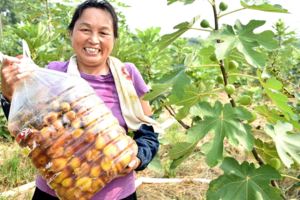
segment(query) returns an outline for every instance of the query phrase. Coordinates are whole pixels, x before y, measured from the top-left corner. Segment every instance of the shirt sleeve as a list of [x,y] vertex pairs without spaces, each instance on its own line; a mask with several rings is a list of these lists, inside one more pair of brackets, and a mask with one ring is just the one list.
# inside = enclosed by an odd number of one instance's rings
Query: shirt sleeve
[[158,134],[154,132],[153,126],[149,126],[145,124],[140,125],[142,126],[138,130],[134,132],[134,139],[138,146],[138,152],[137,156],[140,160],[141,162],[139,167],[134,170],[139,171],[140,171],[146,168],[150,162],[151,162],[158,151],[159,149],[159,145]]
[[125,66],[129,73],[131,77],[132,81],[137,93],[138,97],[140,97],[142,96],[149,91],[149,89],[143,78],[141,74],[137,68],[133,63],[125,63]]
[[0,97],[1,103],[1,107],[7,120],[8,120],[9,116],[10,108],[11,105],[9,101],[1,94],[1,99]]

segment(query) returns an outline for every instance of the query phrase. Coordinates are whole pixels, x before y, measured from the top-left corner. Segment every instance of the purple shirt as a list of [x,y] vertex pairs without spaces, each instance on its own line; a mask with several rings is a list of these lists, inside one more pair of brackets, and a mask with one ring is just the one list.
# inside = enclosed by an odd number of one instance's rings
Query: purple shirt
[[[121,111],[118,95],[113,77],[111,73],[107,75],[100,75],[98,76],[80,73],[82,78],[86,80],[95,91],[98,96],[102,99],[108,108],[110,108],[113,114],[118,120],[120,125],[124,127],[127,131],[127,127]],[[132,194],[135,190],[135,177],[134,172],[132,172],[125,176],[115,179],[106,185],[102,190],[95,194],[92,200],[115,200],[124,198]],[[148,88],[143,79],[140,73],[136,67],[131,63],[124,63],[131,77],[138,96],[140,97],[148,92]],[[44,179],[39,175],[36,180],[36,186],[41,190],[51,195],[56,196],[54,191],[49,187]],[[67,71],[68,62],[51,62],[48,66],[49,69],[51,69],[63,72]]]

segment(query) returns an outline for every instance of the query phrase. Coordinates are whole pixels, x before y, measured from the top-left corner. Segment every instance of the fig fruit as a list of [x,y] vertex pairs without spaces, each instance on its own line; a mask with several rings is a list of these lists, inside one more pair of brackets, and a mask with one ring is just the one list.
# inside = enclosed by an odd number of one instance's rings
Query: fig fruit
[[202,28],[206,28],[210,27],[210,25],[208,21],[204,19],[204,20],[201,21],[200,25]]
[[225,89],[226,93],[230,95],[234,93],[235,91],[235,86],[231,84],[229,84],[225,86]]
[[226,3],[222,2],[220,2],[219,7],[220,10],[223,11],[227,10],[228,6]]

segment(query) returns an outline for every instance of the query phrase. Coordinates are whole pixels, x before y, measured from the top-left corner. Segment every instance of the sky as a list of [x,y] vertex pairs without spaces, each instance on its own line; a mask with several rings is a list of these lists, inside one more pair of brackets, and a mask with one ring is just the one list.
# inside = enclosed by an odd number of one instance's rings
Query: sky
[[[167,0],[123,0],[124,3],[130,6],[129,8],[124,8],[120,9],[125,16],[130,29],[134,31],[135,29],[144,30],[150,27],[161,27],[161,34],[171,33],[175,31],[173,27],[179,23],[186,21],[191,21],[196,16],[200,15],[200,19],[199,24],[202,19],[206,19],[213,24],[212,11],[211,7],[207,0],[197,0],[192,4],[185,5],[179,1],[168,6],[167,4]],[[300,0],[269,0],[270,3],[275,4],[279,4],[290,12],[290,14],[282,14],[267,12],[248,10],[244,10],[221,18],[220,23],[225,23],[233,25],[236,20],[240,20],[245,25],[250,19],[265,20],[266,24],[260,29],[270,29],[275,23],[280,18],[284,20],[285,24],[289,26],[291,30],[296,31],[299,36],[300,34],[300,14],[299,10],[300,4]],[[222,0],[229,5],[226,12],[237,8],[241,8],[239,0]],[[208,33],[196,31],[189,31],[183,36],[192,37],[201,36],[205,37]],[[219,0],[215,2],[220,2]]]

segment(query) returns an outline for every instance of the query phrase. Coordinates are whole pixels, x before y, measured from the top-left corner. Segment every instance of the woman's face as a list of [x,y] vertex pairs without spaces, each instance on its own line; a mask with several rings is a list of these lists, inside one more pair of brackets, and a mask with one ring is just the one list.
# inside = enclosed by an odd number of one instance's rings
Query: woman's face
[[82,68],[89,67],[100,67],[106,65],[106,61],[108,57],[111,53],[113,48],[114,43],[114,39],[113,22],[110,13],[104,10],[96,8],[86,8],[76,22],[74,28],[71,33],[71,38],[72,46],[77,57],[78,66]]

